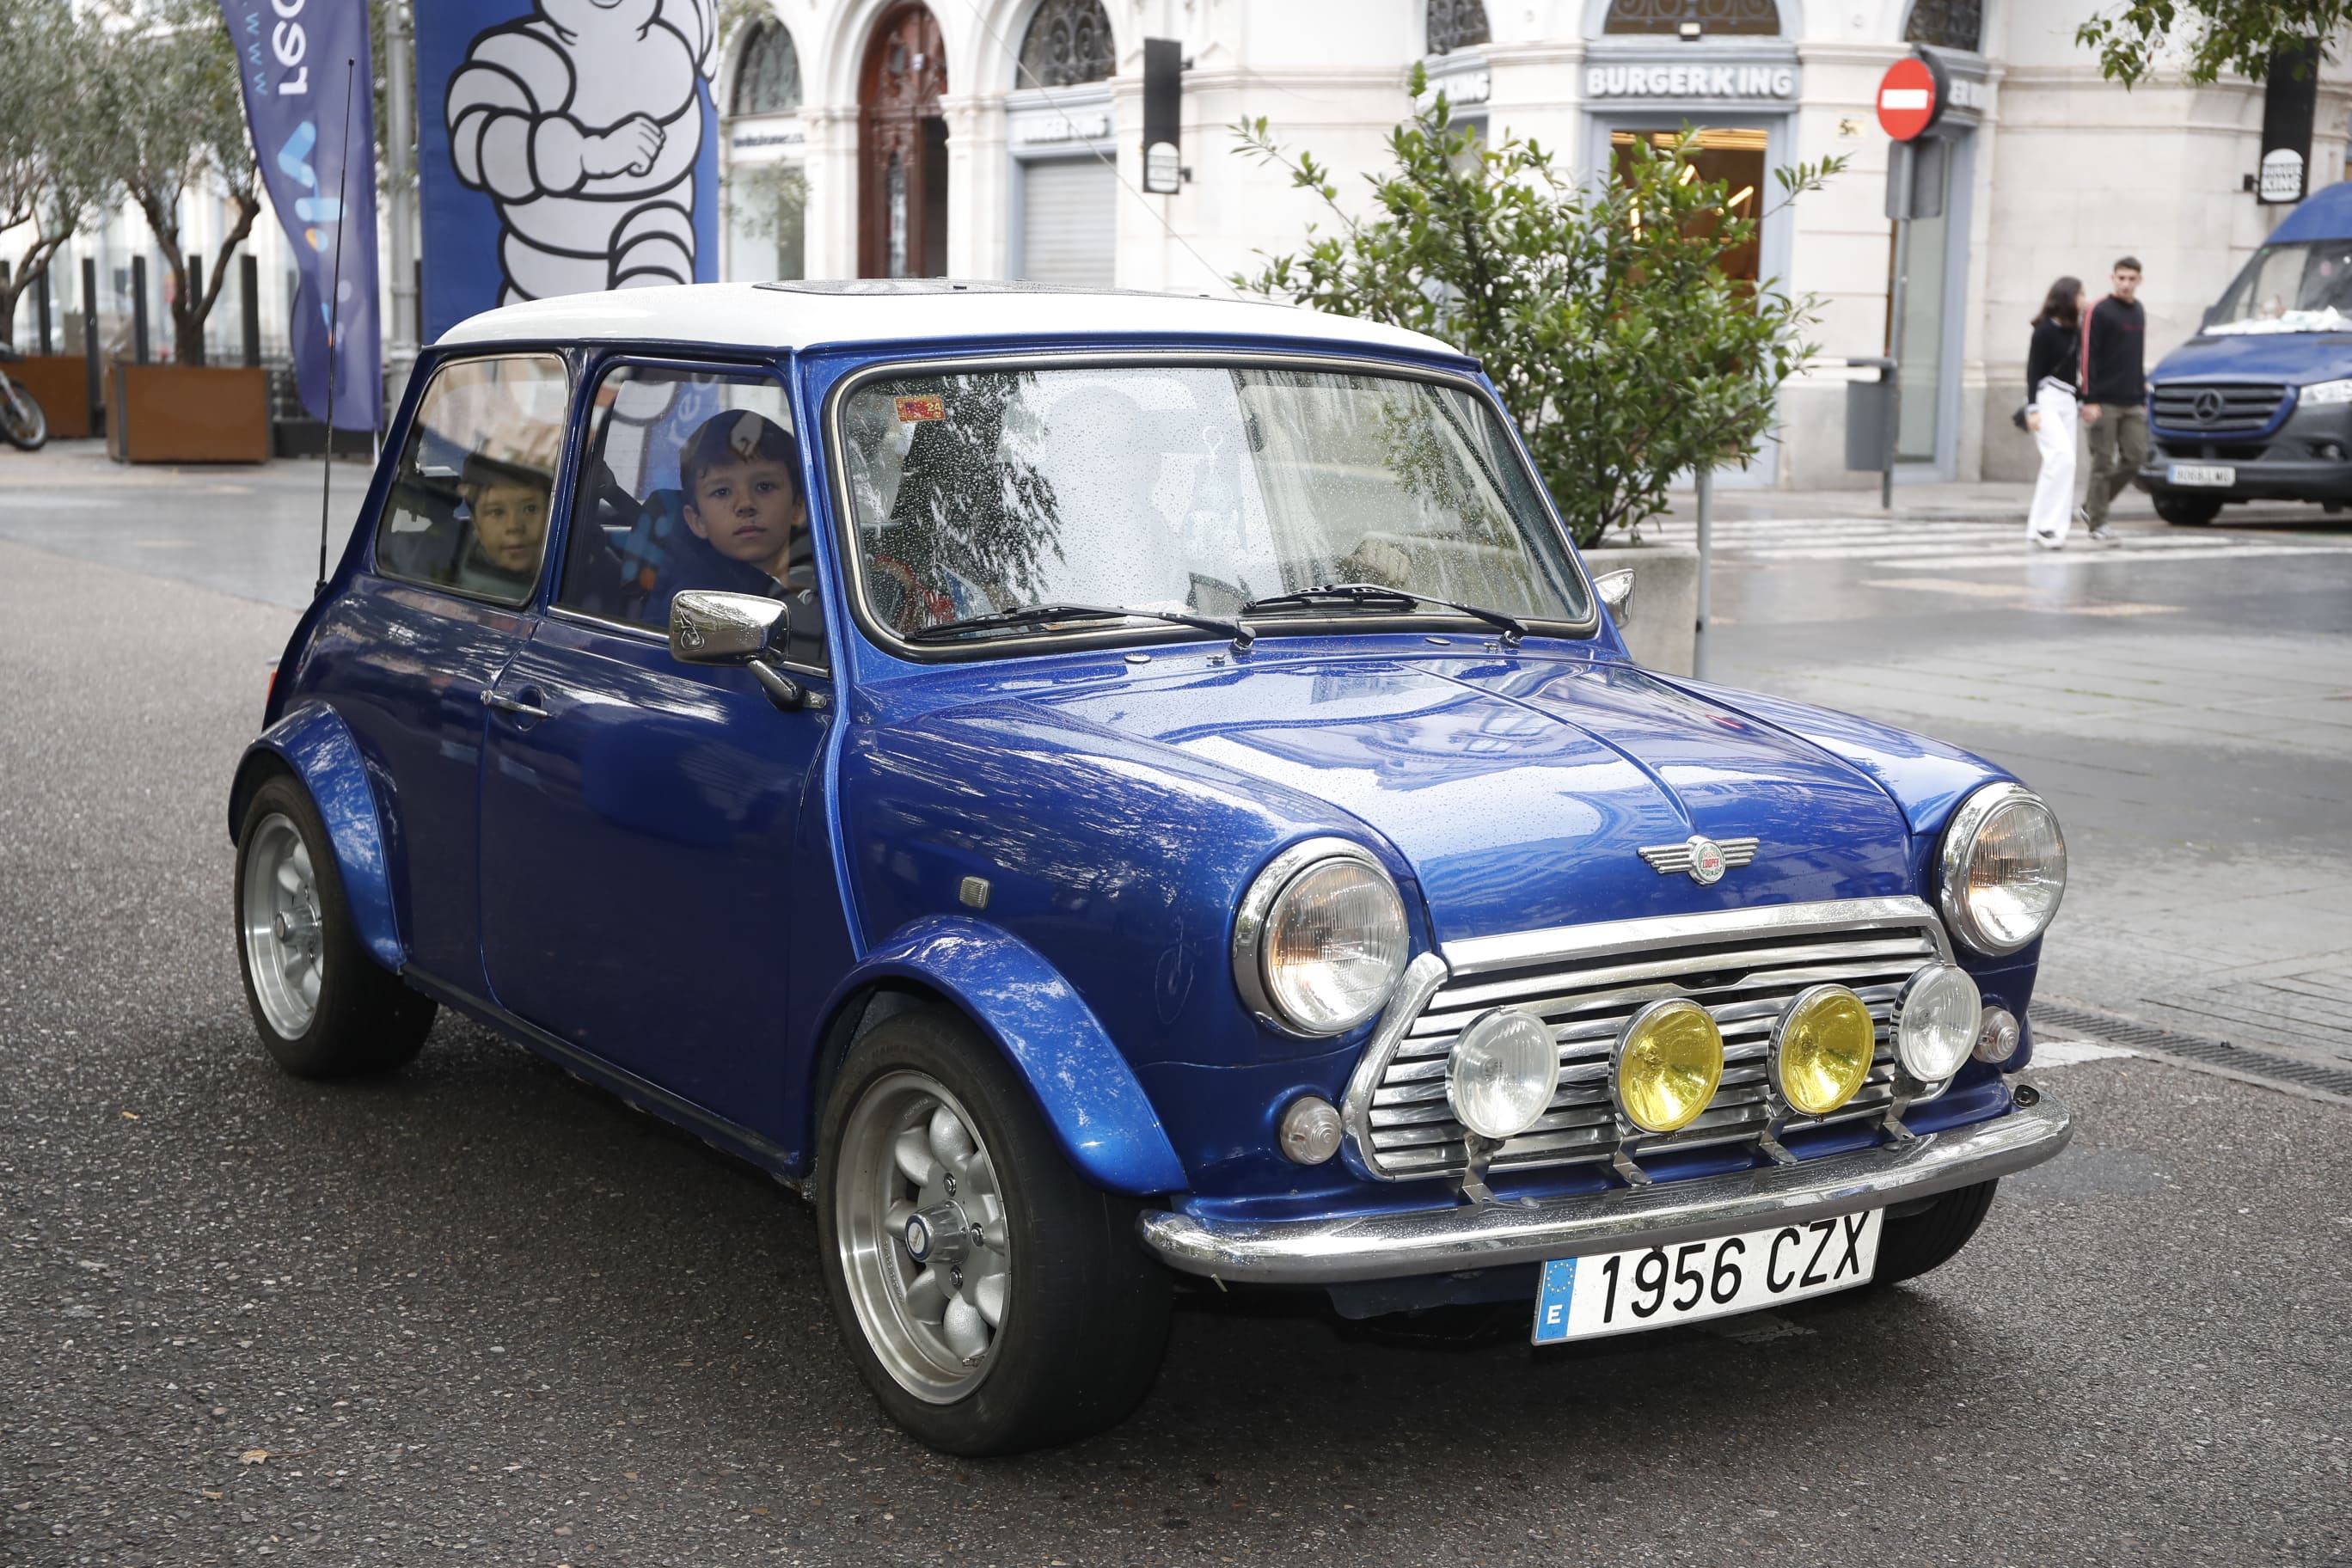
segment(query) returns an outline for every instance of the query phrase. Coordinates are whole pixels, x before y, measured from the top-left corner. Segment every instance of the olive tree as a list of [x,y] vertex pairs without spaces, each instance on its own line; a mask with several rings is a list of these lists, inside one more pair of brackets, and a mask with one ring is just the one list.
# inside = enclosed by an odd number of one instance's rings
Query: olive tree
[[[200,361],[205,323],[222,291],[230,259],[250,234],[261,206],[259,175],[242,103],[236,57],[221,11],[211,0],[113,0],[101,68],[110,100],[106,159],[113,180],[143,214],[170,274],[175,356],[183,363]],[[230,221],[206,266],[201,289],[191,288],[190,255],[181,222],[184,198],[200,192],[216,195],[230,206]]]
[[[1332,174],[1309,153],[1282,150],[1262,119],[1236,126],[1237,153],[1279,164],[1333,215],[1335,230],[1308,229],[1306,247],[1232,280],[1245,290],[1430,333],[1480,359],[1513,412],[1538,468],[1580,545],[1665,511],[1672,479],[1698,467],[1749,462],[1770,430],[1778,389],[1812,351],[1802,340],[1817,302],[1726,275],[1722,258],[1756,240],[1763,195],[1699,177],[1696,135],[1638,139],[1619,153],[1614,178],[1580,179],[1534,142],[1510,137],[1493,144],[1453,122],[1444,95],[1430,96],[1419,68],[1411,79],[1416,110],[1386,137],[1392,167],[1369,176],[1370,203],[1360,216],[1344,208]],[[1838,159],[1774,171],[1782,203],[1817,188],[1843,166]]]
[[63,0],[0,0],[0,232],[16,237],[5,280],[0,280],[0,338],[5,338],[21,295],[44,275],[63,247],[108,194],[100,94],[93,67],[100,44],[95,24]]

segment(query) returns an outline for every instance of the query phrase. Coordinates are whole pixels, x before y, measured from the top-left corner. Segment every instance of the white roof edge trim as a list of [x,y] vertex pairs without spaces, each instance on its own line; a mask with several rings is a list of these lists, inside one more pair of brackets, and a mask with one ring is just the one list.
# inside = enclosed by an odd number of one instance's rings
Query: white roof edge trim
[[1069,291],[878,293],[849,295],[797,292],[747,284],[701,284],[626,289],[523,302],[475,315],[443,332],[434,346],[581,341],[692,343],[759,352],[784,352],[814,347],[1001,338],[1192,336],[1318,342],[1336,347],[1398,351],[1463,360],[1463,352],[1433,337],[1384,324],[1266,301],[1148,294]]

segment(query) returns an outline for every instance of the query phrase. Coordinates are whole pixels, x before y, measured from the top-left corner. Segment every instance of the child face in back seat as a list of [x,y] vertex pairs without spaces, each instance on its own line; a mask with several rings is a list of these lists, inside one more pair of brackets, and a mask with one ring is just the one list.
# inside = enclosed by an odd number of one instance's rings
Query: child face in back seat
[[501,572],[519,576],[534,573],[539,564],[548,526],[548,487],[520,479],[502,479],[466,488],[464,492],[474,524],[476,547],[485,563]]
[[806,507],[799,487],[797,455],[793,438],[770,421],[753,413],[722,414],[702,426],[688,442],[681,461],[681,479],[687,493],[682,513],[689,529],[726,558],[758,567],[778,581],[784,579],[794,538],[806,524]]

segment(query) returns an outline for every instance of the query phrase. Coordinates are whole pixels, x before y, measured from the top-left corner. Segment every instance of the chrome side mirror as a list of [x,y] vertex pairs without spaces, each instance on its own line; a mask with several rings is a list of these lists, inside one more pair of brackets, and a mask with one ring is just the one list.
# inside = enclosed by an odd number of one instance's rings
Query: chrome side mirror
[[1593,579],[1593,584],[1601,603],[1614,622],[1621,626],[1630,623],[1633,614],[1634,574],[1633,569],[1622,569],[1599,575]]
[[804,689],[773,667],[788,631],[788,605],[782,600],[754,595],[690,590],[677,592],[671,599],[668,636],[671,656],[686,664],[747,667],[780,708],[798,709],[808,700]]

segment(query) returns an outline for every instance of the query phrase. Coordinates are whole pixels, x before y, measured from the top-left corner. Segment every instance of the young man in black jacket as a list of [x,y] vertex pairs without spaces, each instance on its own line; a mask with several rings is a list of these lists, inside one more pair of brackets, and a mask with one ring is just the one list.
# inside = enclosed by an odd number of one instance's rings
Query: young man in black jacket
[[2147,455],[2147,432],[2145,402],[2145,310],[2135,298],[2143,273],[2137,258],[2126,256],[2116,262],[2111,274],[2111,294],[2090,311],[2084,327],[2081,385],[2092,470],[2083,510],[2093,541],[2113,541],[2107,519],[2113,499],[2127,488]]

